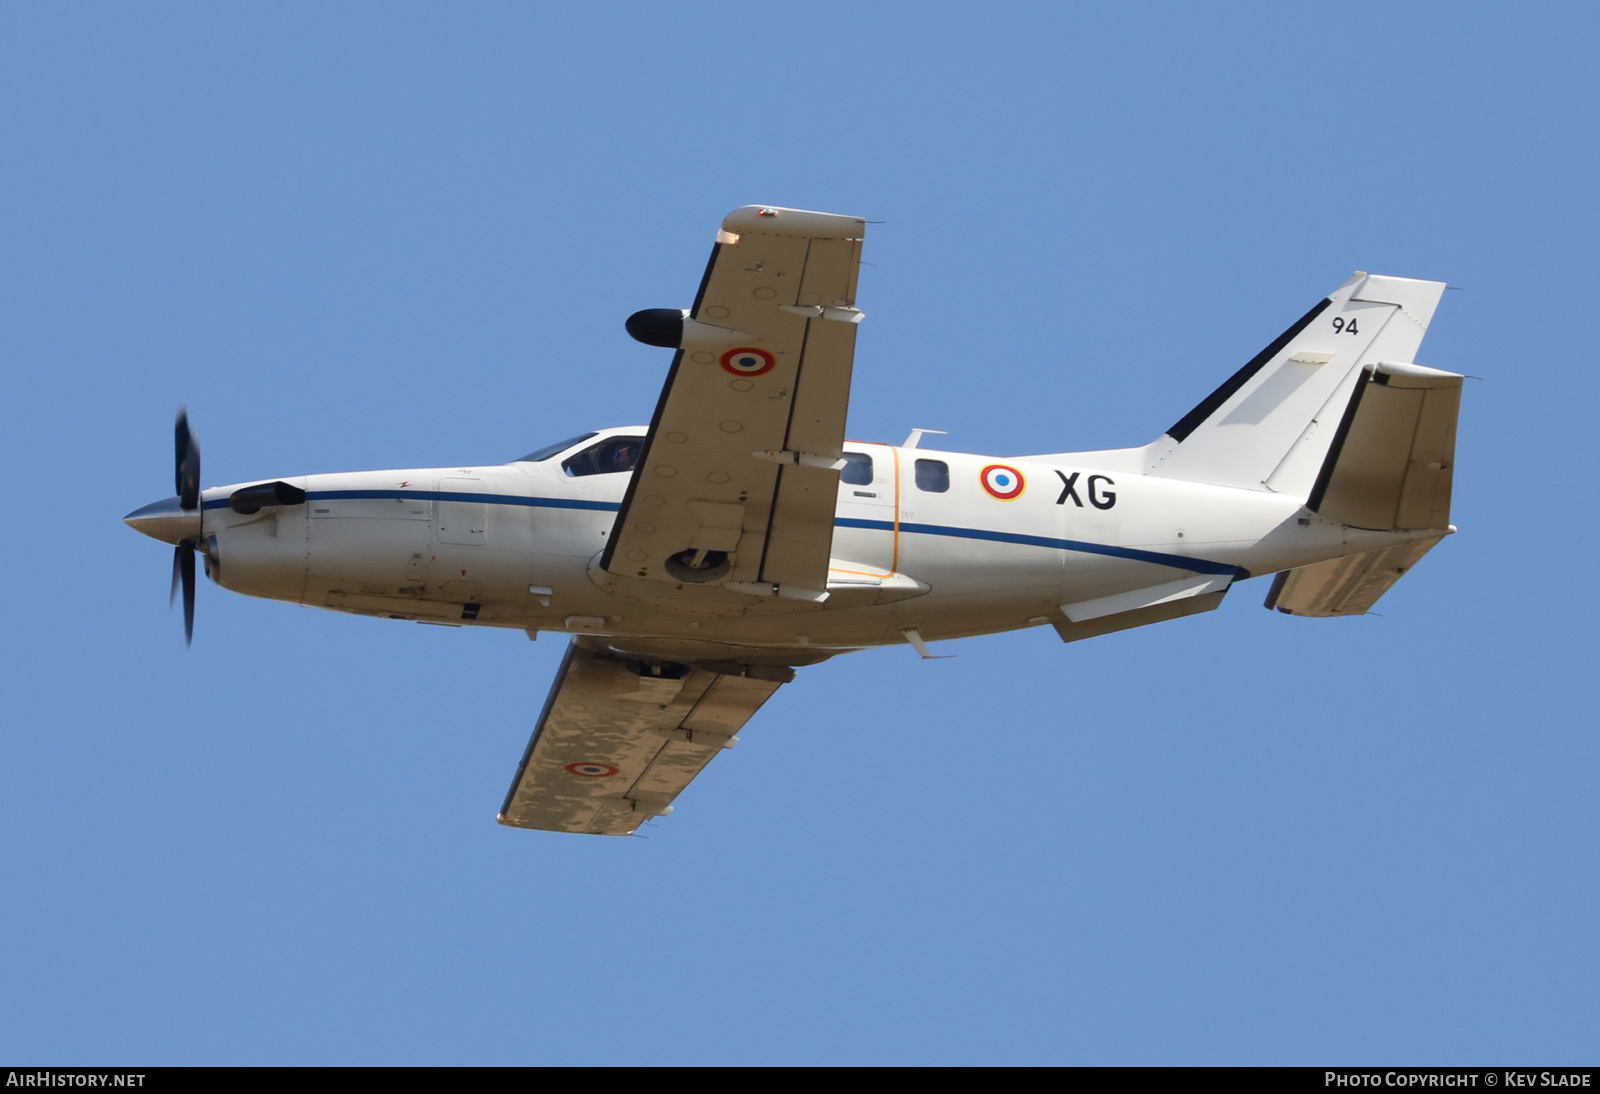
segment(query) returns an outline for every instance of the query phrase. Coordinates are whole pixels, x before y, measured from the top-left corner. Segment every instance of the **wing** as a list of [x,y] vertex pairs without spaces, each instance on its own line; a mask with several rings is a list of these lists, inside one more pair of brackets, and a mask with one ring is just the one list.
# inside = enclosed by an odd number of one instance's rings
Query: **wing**
[[653,580],[736,583],[746,591],[820,599],[826,583],[857,322],[854,300],[865,221],[854,217],[748,205],[725,218],[692,311],[642,311],[629,320],[629,333],[650,344],[678,347],[641,455],[601,562],[612,574]]
[[714,667],[632,661],[607,649],[602,639],[580,635],[573,639],[498,819],[502,825],[533,829],[615,835],[629,834],[652,817],[670,812],[672,801],[719,752],[737,742],[734,735],[794,671],[784,666],[718,664]]

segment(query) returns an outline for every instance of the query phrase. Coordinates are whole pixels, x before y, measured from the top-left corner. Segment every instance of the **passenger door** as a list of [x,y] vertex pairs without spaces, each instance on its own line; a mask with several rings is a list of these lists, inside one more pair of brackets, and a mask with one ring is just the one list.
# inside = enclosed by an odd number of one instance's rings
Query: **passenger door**
[[888,445],[846,444],[844,450],[845,467],[841,469],[833,557],[837,560],[863,567],[869,571],[885,574],[896,572],[898,549],[898,452]]

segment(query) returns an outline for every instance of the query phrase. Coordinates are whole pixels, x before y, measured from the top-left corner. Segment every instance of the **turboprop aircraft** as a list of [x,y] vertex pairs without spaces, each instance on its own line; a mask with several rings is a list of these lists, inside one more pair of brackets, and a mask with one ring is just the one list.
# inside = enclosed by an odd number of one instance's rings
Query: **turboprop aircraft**
[[497,819],[510,827],[621,835],[671,811],[673,801],[795,671],[846,651],[901,643],[930,658],[928,642],[1050,624],[1066,642],[1213,610],[1240,579],[1275,574],[1265,605],[1296,616],[1361,615],[1447,533],[1461,376],[1413,363],[1443,283],[1355,273],[1153,441],[1138,448],[995,457],[920,448],[921,428],[900,445],[846,441],[844,429],[858,322],[856,283],[866,222],[855,217],[750,205],[724,219],[692,308],[641,310],[625,323],[633,338],[675,351],[651,424],[587,432],[500,466],[316,474],[200,489],[200,450],[181,410],[176,427],[176,495],[125,517],[136,530],[176,546],[172,589],[182,589],[186,635],[193,634],[196,553],[217,585],[249,595],[398,620],[569,633],[573,638]]

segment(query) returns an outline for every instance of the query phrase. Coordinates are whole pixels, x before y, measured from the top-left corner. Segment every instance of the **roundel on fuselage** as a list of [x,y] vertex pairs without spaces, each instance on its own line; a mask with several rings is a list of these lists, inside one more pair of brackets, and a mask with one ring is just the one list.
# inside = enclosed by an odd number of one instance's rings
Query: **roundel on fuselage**
[[1026,481],[1022,473],[1013,467],[1001,464],[989,464],[980,471],[980,482],[986,492],[995,499],[1008,501],[1016,499],[1025,491]]

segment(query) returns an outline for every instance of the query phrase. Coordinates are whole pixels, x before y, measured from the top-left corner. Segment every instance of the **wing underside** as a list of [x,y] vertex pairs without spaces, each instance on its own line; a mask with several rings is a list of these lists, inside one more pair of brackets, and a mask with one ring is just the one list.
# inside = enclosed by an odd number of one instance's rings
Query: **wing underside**
[[857,218],[751,205],[726,217],[693,309],[680,320],[670,312],[671,335],[650,344],[678,346],[641,456],[602,560],[603,569],[622,577],[660,581],[729,582],[745,591],[805,597],[825,589],[856,332],[861,313],[853,308],[864,222]]
[[737,731],[794,672],[787,667],[717,663],[714,667],[634,660],[611,651],[599,637],[577,636],[571,644],[498,819],[501,824],[513,827],[624,836],[652,817],[668,813],[673,800],[723,748],[733,747]]

